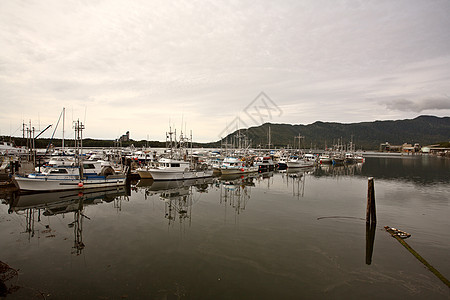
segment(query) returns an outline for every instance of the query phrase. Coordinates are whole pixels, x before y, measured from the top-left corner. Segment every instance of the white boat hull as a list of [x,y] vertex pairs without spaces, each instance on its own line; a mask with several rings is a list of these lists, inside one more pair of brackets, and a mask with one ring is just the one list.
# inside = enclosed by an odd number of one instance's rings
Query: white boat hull
[[258,172],[258,167],[247,167],[243,168],[221,168],[221,174],[223,175],[227,175],[242,174]]
[[194,179],[212,177],[213,175],[213,170],[189,171],[191,170],[179,172],[181,171],[173,171],[166,169],[152,169],[148,171],[151,175],[154,181],[155,180],[179,180]]
[[293,162],[288,161],[287,164],[287,168],[304,168],[313,167],[314,165],[314,161],[311,161],[299,160],[297,161],[291,161]]
[[94,188],[98,188],[120,186],[124,185],[126,181],[126,176],[112,176],[104,177],[99,176],[95,178],[82,180],[75,178],[62,179],[40,178],[31,178],[18,176],[14,176],[13,179],[14,182],[20,191],[40,192],[49,191],[80,190]]

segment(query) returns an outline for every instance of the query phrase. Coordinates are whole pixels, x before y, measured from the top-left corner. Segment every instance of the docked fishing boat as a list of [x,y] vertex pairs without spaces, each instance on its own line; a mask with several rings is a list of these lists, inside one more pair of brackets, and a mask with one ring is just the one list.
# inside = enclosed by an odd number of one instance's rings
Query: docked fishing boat
[[245,161],[241,159],[234,157],[226,157],[223,162],[222,166],[220,167],[221,173],[222,175],[241,174],[256,172],[258,172],[258,167],[256,166],[250,165]]
[[173,159],[169,158],[162,158],[158,161],[158,165],[156,168],[148,169],[148,171],[154,180],[175,180],[194,179],[212,177],[214,171],[205,165],[195,168],[191,167],[190,162],[186,161]]
[[[153,168],[147,169],[153,179],[159,181],[163,180],[166,181],[175,180],[198,179],[212,177],[213,175],[213,170],[206,164],[200,162],[198,158],[193,156],[192,145],[192,133],[190,138],[185,137],[182,131],[177,142],[176,133],[170,129],[170,131],[166,133],[166,148],[165,153],[166,157],[161,157],[157,162],[157,166]],[[186,148],[190,145],[190,151]]]
[[101,162],[91,162],[73,166],[44,166],[42,172],[32,173],[26,176],[15,175],[11,178],[20,191],[38,192],[53,191],[76,190],[81,190],[91,188],[99,188],[106,187],[121,186],[125,184],[126,178],[125,174],[116,174],[112,167]]
[[[42,192],[72,190],[82,190],[92,188],[99,188],[121,186],[125,184],[126,180],[126,172],[116,173],[109,163],[104,161],[84,161],[80,154],[82,150],[81,148],[77,150],[76,161],[74,164],[60,165],[48,165],[43,168],[42,172],[38,172],[32,173],[26,176],[15,175],[11,178],[20,191],[31,192]],[[81,130],[85,128],[78,120],[75,127],[77,142],[81,141]]]
[[28,153],[28,151],[26,148],[22,147],[16,147],[13,143],[5,141],[0,141],[0,155],[24,155]]
[[319,164],[332,164],[332,157],[331,159],[330,155],[326,154],[323,154],[319,156],[318,160]]
[[308,153],[303,155],[303,159],[309,161],[314,161],[314,162],[316,161],[316,157],[315,155],[311,153]]
[[286,155],[281,155],[277,163],[278,170],[285,170],[287,168],[287,164],[288,156]]
[[314,165],[314,161],[310,161],[300,158],[297,156],[292,156],[288,159],[287,164],[287,168],[304,168],[313,167]]
[[146,162],[136,169],[136,171],[141,179],[151,179],[153,178],[149,170],[156,169],[158,165],[158,163],[157,161],[152,159],[152,160]]
[[273,171],[275,168],[275,164],[270,156],[266,156],[264,157],[257,157],[255,161],[254,160],[254,165],[258,167],[258,171],[260,172],[264,172]]

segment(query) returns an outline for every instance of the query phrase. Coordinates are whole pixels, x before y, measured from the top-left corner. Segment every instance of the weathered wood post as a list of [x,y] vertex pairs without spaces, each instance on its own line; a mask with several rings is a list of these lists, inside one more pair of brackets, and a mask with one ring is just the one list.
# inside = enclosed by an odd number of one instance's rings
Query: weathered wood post
[[376,216],[375,201],[375,197],[374,186],[373,177],[369,177],[368,180],[368,187],[367,202],[366,219],[366,223],[369,223],[376,224]]
[[374,246],[375,234],[376,224],[372,223],[366,223],[366,264],[369,265],[371,265]]

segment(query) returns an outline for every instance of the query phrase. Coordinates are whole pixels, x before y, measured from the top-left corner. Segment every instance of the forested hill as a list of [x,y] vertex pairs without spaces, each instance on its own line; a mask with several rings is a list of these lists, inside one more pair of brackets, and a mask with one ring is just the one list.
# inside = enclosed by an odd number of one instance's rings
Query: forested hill
[[[301,141],[302,148],[309,148],[311,147],[324,149],[325,144],[329,147],[338,142],[341,138],[344,144],[348,144],[352,138],[357,149],[372,150],[378,149],[381,143],[389,142],[392,145],[400,145],[404,143],[418,143],[422,146],[440,142],[448,142],[450,139],[450,117],[420,116],[414,119],[353,123],[347,124],[323,122],[318,121],[309,125],[276,124],[266,123],[260,126],[247,128],[249,129],[239,130],[250,139],[253,147],[260,145],[263,147],[268,145],[268,134],[270,125],[272,146],[280,147],[293,146],[294,142],[294,137],[300,135],[304,137]],[[234,132],[227,137],[229,143],[238,132]],[[295,139],[296,144],[298,147],[298,139]]]

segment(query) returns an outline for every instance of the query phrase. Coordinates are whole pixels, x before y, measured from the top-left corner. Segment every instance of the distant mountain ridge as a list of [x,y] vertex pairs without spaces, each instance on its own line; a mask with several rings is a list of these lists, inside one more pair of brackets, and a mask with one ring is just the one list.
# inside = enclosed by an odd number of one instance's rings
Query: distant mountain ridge
[[[357,149],[372,150],[378,149],[381,143],[389,142],[392,145],[400,145],[404,143],[418,143],[422,146],[432,144],[438,142],[448,142],[450,139],[450,117],[440,117],[423,115],[412,119],[381,121],[354,123],[349,124],[330,122],[324,122],[318,121],[312,124],[306,125],[298,125],[266,123],[262,125],[239,130],[251,140],[253,148],[259,145],[264,148],[268,143],[268,134],[270,125],[272,146],[279,147],[293,146],[295,136],[302,136],[301,144],[302,148],[316,148],[323,149],[326,144],[329,148],[340,139],[342,139],[343,144],[348,144],[352,139]],[[236,136],[237,130],[222,140],[231,142],[233,136]],[[298,138],[295,143],[298,147]]]

